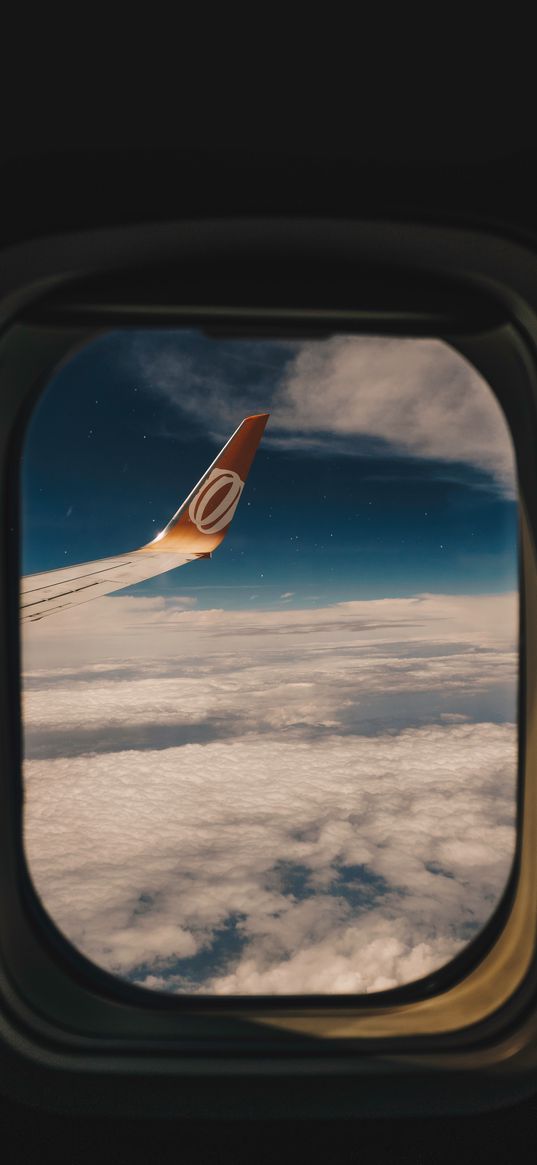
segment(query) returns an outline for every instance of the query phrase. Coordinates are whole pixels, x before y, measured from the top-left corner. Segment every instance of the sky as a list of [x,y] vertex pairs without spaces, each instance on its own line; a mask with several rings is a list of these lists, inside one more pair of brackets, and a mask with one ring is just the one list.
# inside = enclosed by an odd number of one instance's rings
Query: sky
[[135,549],[160,531],[244,416],[269,410],[270,419],[226,541],[212,557],[24,628],[25,840],[31,875],[47,910],[70,940],[99,965],[151,989],[193,993],[376,992],[416,979],[449,961],[481,928],[502,895],[513,855],[516,774],[517,514],[513,447],[499,405],[476,371],[447,344],[431,340],[336,336],[324,341],[225,341],[193,331],[128,331],[104,334],[60,367],[30,418],[22,464],[22,572],[31,573]]
[[[462,358],[440,342],[367,338],[300,344],[211,340],[197,333],[112,333],[100,338],[63,366],[37,406],[28,431],[23,466],[23,574],[135,549],[162,528],[245,415],[268,410],[272,413],[232,532],[211,563],[192,563],[187,572],[144,584],[146,594],[195,588],[200,603],[234,608],[242,604],[241,586],[249,589],[256,607],[275,607],[286,591],[296,603],[411,594],[418,590],[499,591],[516,586],[516,517],[513,496],[512,450],[502,417],[489,390]],[[429,382],[442,377],[443,390],[431,404]],[[327,379],[334,386],[330,396],[324,391]]]

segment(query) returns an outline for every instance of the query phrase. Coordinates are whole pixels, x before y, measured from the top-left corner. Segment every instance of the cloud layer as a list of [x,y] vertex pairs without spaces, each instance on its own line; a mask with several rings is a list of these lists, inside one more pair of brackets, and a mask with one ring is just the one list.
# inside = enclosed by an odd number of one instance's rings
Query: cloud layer
[[[32,877],[48,911],[70,940],[98,964],[155,989],[218,993],[369,992],[418,978],[449,960],[487,920],[505,885],[514,849],[516,730],[512,721],[516,680],[516,596],[418,596],[404,599],[338,604],[320,611],[232,612],[181,610],[162,600],[103,599],[89,605],[101,622],[100,661],[81,664],[77,635],[83,636],[82,613],[74,609],[72,622],[38,625],[26,678],[25,839]],[[132,619],[140,623],[133,656]],[[55,667],[43,666],[54,645]]]
[[[28,796],[26,838],[33,878],[50,912],[72,941],[101,966],[142,979],[165,968],[171,987],[221,992],[373,990],[412,978],[418,961],[422,974],[453,954],[485,921],[505,882],[513,847],[513,778],[515,735],[511,725],[464,725],[410,730],[394,736],[285,743],[276,739],[185,746],[156,753],[147,750],[27,763]],[[207,950],[231,920],[242,941],[239,961],[217,973],[209,956],[204,982],[191,981],[188,965],[174,974],[175,962]]]

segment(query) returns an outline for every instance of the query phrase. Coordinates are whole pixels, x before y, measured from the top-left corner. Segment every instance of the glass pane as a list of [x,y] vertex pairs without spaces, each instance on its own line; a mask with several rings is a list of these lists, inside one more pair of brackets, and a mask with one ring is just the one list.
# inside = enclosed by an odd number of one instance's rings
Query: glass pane
[[[489,387],[463,358],[442,341],[350,336],[303,342],[224,340],[180,330],[116,332],[101,336],[61,367],[43,393],[28,424],[22,465],[23,603],[22,608],[25,844],[32,880],[48,913],[74,946],[101,967],[153,990],[208,994],[369,993],[409,983],[448,963],[487,923],[505,888],[515,847],[518,629],[517,510],[513,448],[503,416]],[[252,421],[248,449],[232,446],[204,481],[204,473],[244,418],[267,413],[270,419]],[[103,593],[103,577],[123,588]],[[165,537],[134,557],[164,529]],[[188,504],[167,528],[184,497]]]

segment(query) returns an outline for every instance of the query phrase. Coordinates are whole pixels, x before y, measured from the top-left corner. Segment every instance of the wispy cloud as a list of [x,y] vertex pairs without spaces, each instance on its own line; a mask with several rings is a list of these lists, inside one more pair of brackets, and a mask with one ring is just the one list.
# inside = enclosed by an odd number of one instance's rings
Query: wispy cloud
[[[228,344],[220,347],[218,363],[214,359],[214,348],[212,344],[201,345],[190,333],[178,332],[155,335],[138,333],[133,339],[128,354],[128,363],[137,376],[141,376],[147,388],[165,398],[182,415],[201,422],[204,430],[221,442],[246,414],[262,411],[271,399],[285,361],[296,349],[296,345],[285,343],[254,343]],[[182,437],[180,424],[170,434],[176,439]]]
[[490,388],[472,365],[446,343],[428,338],[340,337],[279,347],[279,360],[270,355],[270,345],[259,345],[266,359],[255,362],[255,344],[245,345],[244,368],[251,362],[251,377],[236,378],[236,366],[227,353],[212,361],[209,347],[197,356],[181,347],[180,337],[149,348],[143,339],[136,341],[133,357],[147,385],[164,396],[183,413],[210,423],[216,436],[222,438],[249,411],[268,408],[272,417],[265,438],[265,448],[293,449],[312,454],[344,452],[362,455],[382,455],[387,448],[401,455],[463,464],[490,477],[502,494],[515,497],[515,469],[513,448],[505,420]]

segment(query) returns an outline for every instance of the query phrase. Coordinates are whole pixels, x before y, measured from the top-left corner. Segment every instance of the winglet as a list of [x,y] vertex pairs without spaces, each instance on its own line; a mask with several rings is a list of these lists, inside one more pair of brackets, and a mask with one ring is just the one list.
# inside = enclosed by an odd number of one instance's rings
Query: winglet
[[151,542],[141,549],[148,551],[176,551],[187,553],[207,555],[217,548],[224,539],[237,507],[246,479],[268,419],[268,412],[245,418],[162,532]]

